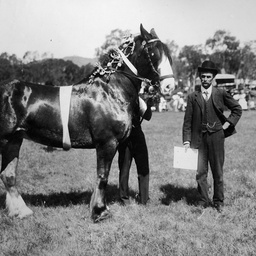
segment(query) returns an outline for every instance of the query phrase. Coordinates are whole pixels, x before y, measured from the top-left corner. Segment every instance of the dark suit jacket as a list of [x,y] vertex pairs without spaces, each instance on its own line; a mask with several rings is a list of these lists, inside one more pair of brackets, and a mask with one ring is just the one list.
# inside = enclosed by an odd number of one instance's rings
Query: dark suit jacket
[[[185,113],[183,127],[183,143],[189,140],[191,148],[198,148],[201,142],[202,136],[202,118],[203,100],[202,95],[200,90],[192,93],[189,96],[188,94],[186,111]],[[235,126],[239,120],[242,114],[242,109],[238,102],[235,100],[233,98],[229,93],[224,90],[213,87],[211,96],[212,98],[215,111],[222,124],[226,122],[230,123],[229,129],[224,130],[225,138],[235,133]],[[231,112],[227,118],[223,113],[227,107]]]

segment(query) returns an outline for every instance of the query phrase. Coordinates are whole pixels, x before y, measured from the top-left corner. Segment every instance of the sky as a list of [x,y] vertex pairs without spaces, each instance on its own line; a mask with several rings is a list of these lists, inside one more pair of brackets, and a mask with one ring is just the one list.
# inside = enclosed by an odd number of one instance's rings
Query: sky
[[163,42],[174,41],[178,46],[204,44],[208,38],[212,38],[215,32],[220,29],[225,30],[235,37],[242,43],[256,40],[256,0],[216,0],[212,1],[202,0],[0,0],[0,53],[5,52],[12,54],[16,54],[18,58],[22,58],[26,51],[37,51],[41,54],[48,52],[56,58],[61,58],[73,55],[90,58],[95,57],[95,49],[104,43],[107,35],[114,29],[129,30],[134,34],[139,32],[141,22],[147,31],[154,27],[158,36]]

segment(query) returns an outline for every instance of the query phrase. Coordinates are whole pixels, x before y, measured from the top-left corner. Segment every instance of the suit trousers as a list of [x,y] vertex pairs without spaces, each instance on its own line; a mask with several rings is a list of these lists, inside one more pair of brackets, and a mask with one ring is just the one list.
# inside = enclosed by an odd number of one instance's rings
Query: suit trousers
[[207,183],[208,169],[209,163],[212,172],[214,184],[214,188],[213,201],[214,205],[219,205],[223,206],[224,202],[224,195],[223,172],[223,168],[225,156],[224,147],[224,143],[225,139],[224,136],[224,132],[221,128],[221,130],[212,133],[208,132],[204,132],[202,136],[202,141],[198,149],[199,151],[198,164],[198,168],[196,178],[198,185],[198,191],[200,195],[200,202],[204,204],[209,204],[210,202],[208,192],[209,188]]
[[133,157],[137,168],[138,179],[139,185],[139,195],[142,203],[145,205],[148,199],[149,181],[149,168],[148,151],[144,134],[140,127],[133,127],[130,136],[124,143],[119,146],[119,156],[118,161],[120,173],[119,174],[119,188],[120,196],[121,200],[129,200],[129,174]]

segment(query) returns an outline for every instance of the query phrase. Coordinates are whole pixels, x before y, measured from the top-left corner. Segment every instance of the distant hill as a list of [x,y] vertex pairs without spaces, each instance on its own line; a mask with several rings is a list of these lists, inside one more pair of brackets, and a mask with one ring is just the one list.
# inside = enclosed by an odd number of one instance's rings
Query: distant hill
[[69,60],[72,61],[72,62],[80,67],[84,65],[87,65],[89,63],[94,63],[98,60],[95,58],[86,58],[78,56],[70,56],[62,58],[65,60]]

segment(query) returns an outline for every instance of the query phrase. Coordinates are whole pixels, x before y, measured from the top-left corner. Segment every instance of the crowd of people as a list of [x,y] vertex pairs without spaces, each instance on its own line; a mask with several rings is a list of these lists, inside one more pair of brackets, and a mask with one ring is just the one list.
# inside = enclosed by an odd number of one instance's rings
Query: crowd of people
[[170,97],[165,98],[162,96],[160,97],[160,101],[158,107],[158,111],[161,112],[165,111],[169,111],[180,112],[178,111],[184,112],[186,108],[186,101],[183,92],[180,91],[175,94],[174,94]]
[[[169,96],[159,96],[159,100],[156,103],[152,110],[160,112],[168,111],[181,112],[185,112],[187,104],[187,93],[185,92],[179,91]],[[242,108],[242,110],[255,110],[256,108],[255,102],[256,96],[252,94],[250,90],[245,90],[243,86],[239,85],[240,89],[234,89],[230,91],[229,92],[235,100],[239,103]],[[256,94],[256,90],[255,93]]]
[[242,88],[238,90],[238,89],[233,90],[231,93],[234,99],[238,101],[243,110],[255,110],[255,104],[254,97],[252,97],[250,91],[246,91]]

